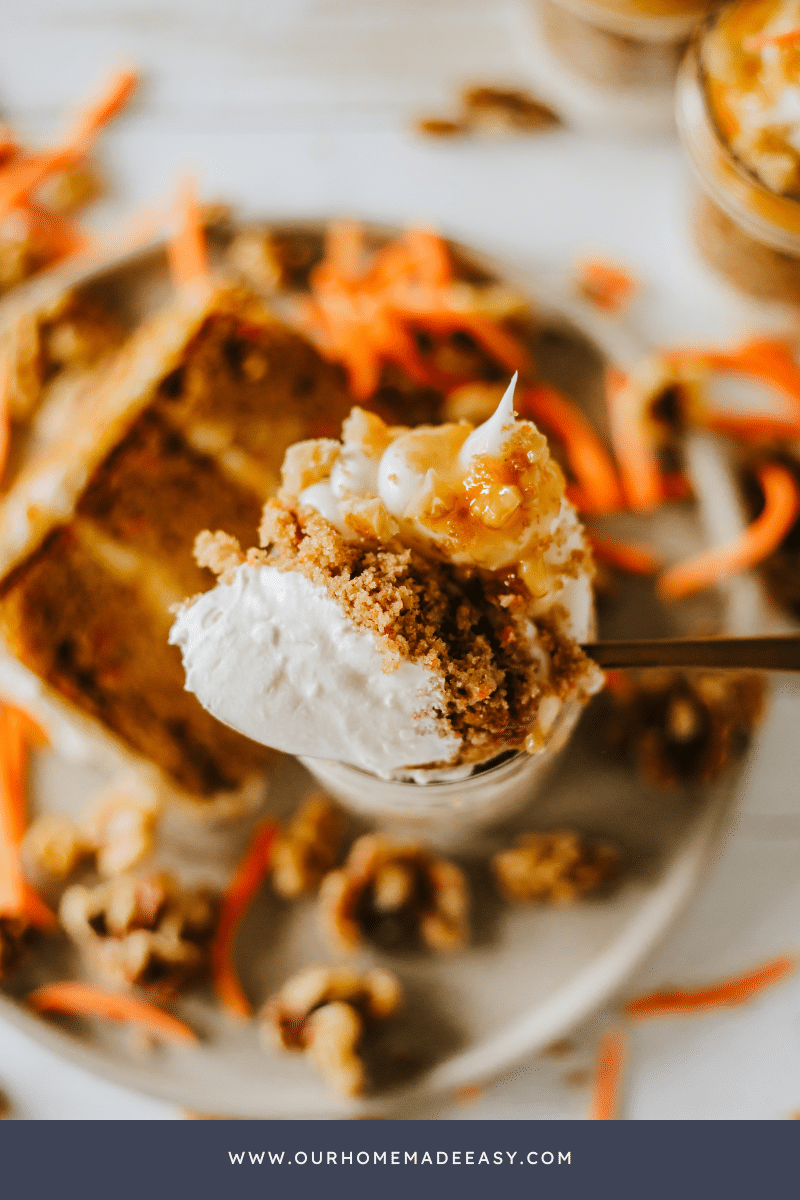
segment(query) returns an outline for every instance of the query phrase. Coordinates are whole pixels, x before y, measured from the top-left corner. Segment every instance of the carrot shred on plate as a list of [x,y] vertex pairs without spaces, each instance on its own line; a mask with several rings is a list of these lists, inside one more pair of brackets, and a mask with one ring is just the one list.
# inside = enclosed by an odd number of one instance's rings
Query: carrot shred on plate
[[780,544],[793,525],[800,511],[800,491],[793,475],[787,468],[775,463],[761,465],[757,473],[764,496],[764,509],[739,537],[726,545],[713,547],[669,568],[660,579],[658,589],[661,596],[669,600],[680,599],[712,585],[724,576],[747,569],[770,555]]
[[664,355],[667,362],[679,366],[684,365],[704,367],[713,371],[749,376],[772,387],[790,401],[793,415],[800,417],[800,365],[790,345],[777,338],[754,338],[731,350],[719,349],[701,349],[671,350]]
[[660,557],[649,547],[643,543],[611,538],[592,531],[587,535],[595,557],[600,561],[633,574],[646,575],[654,574],[662,565]]
[[622,1077],[626,1053],[625,1039],[620,1032],[614,1031],[605,1035],[602,1042],[593,1080],[589,1117],[594,1120],[612,1120],[617,1119],[620,1107]]
[[620,312],[636,292],[638,287],[637,281],[628,271],[603,259],[585,258],[578,263],[577,272],[577,284],[583,295],[603,311],[614,314]]
[[566,397],[550,385],[541,383],[521,391],[517,403],[517,409],[521,417],[529,417],[556,436],[564,445],[570,466],[578,484],[576,492],[581,501],[581,511],[594,514],[614,512],[626,506],[624,497],[614,464],[587,417]]
[[658,506],[664,499],[661,478],[654,447],[646,428],[643,402],[635,382],[614,367],[607,372],[606,392],[611,440],[619,468],[624,496],[632,509],[645,510]]
[[760,413],[742,413],[722,412],[717,410],[709,413],[705,423],[714,432],[734,437],[740,440],[755,443],[776,440],[792,440],[800,438],[800,418],[772,416]]
[[795,955],[788,954],[777,957],[749,972],[722,982],[697,989],[659,991],[635,999],[627,1004],[625,1012],[628,1016],[636,1019],[677,1014],[688,1014],[706,1011],[719,1007],[734,1006],[745,1003],[760,992],[784,979],[797,968],[797,959]]
[[212,972],[219,1000],[228,1011],[239,1017],[249,1017],[252,1013],[252,1006],[240,983],[233,959],[235,938],[241,921],[270,869],[278,827],[275,822],[266,821],[256,830],[249,847],[235,872],[224,898],[217,932],[212,948]]
[[193,1029],[183,1021],[153,1004],[136,997],[111,991],[80,981],[62,981],[41,986],[27,995],[26,1000],[37,1012],[59,1012],[78,1016],[97,1017],[119,1022],[139,1025],[154,1035],[181,1043],[195,1043],[198,1039]]
[[31,743],[41,742],[47,737],[28,714],[10,705],[2,704],[0,708],[0,914],[23,917],[40,928],[53,928],[56,924],[55,917],[24,877],[20,855],[20,845],[26,828],[26,778],[28,750]]
[[661,473],[661,491],[665,501],[673,500],[690,499],[694,495],[692,487],[686,476],[681,472]]
[[168,264],[173,285],[180,291],[189,291],[207,284],[209,277],[209,260],[203,220],[197,197],[197,183],[195,178],[187,176],[179,184],[175,199],[177,227],[167,246]]

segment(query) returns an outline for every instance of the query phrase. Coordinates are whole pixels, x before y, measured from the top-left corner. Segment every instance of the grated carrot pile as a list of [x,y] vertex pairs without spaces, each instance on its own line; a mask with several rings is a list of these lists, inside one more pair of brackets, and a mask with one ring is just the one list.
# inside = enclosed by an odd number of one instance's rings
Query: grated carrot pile
[[212,971],[218,997],[222,1005],[235,1016],[248,1017],[252,1012],[252,1007],[240,983],[233,959],[234,945],[240,923],[270,869],[278,828],[274,822],[265,822],[256,831],[245,855],[236,870],[224,898],[216,937],[212,947]]
[[183,1044],[198,1042],[197,1036],[188,1024],[153,1004],[127,994],[114,992],[81,981],[63,981],[41,986],[27,995],[27,1002],[38,1012],[56,1012],[78,1016],[97,1017],[118,1022],[138,1025],[153,1035]]
[[765,989],[776,984],[795,971],[798,962],[794,955],[782,955],[747,973],[703,988],[690,990],[667,990],[650,994],[631,1001],[626,1007],[626,1015],[636,1019],[669,1015],[698,1013],[721,1007],[743,1004]]
[[326,356],[344,365],[353,397],[365,401],[378,389],[383,364],[396,364],[420,385],[444,387],[458,380],[422,357],[414,335],[417,330],[435,334],[468,333],[484,351],[510,372],[530,370],[529,354],[519,341],[488,314],[471,303],[472,293],[455,279],[447,245],[436,233],[423,229],[412,229],[400,240],[391,243],[373,255],[366,251],[361,226],[354,222],[335,222],[329,228],[325,257],[310,275],[311,296],[298,299],[295,312],[299,324]]

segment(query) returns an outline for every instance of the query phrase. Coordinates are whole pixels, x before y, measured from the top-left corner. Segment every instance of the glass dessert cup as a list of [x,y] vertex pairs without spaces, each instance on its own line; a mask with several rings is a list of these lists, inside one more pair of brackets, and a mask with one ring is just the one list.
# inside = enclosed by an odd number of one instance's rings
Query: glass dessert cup
[[476,766],[450,769],[451,778],[441,778],[446,772],[431,772],[430,783],[408,779],[385,779],[345,763],[304,757],[299,760],[322,786],[348,809],[400,837],[424,838],[427,843],[440,848],[463,848],[489,826],[521,813],[534,802],[577,723],[583,708],[581,701],[573,698],[564,704],[543,748],[533,755],[523,751],[509,751]]
[[682,142],[692,167],[696,188],[693,218],[694,238],[707,263],[742,290],[763,299],[800,304],[800,201],[772,191],[740,162],[730,150],[715,125],[708,102],[702,64],[702,39],[710,26],[706,25],[689,49],[680,70],[676,95],[676,116]]
[[708,8],[707,0],[645,0],[641,3],[629,0],[537,0],[543,35],[555,55],[577,75],[608,89],[663,89],[673,82],[687,43],[695,27]]

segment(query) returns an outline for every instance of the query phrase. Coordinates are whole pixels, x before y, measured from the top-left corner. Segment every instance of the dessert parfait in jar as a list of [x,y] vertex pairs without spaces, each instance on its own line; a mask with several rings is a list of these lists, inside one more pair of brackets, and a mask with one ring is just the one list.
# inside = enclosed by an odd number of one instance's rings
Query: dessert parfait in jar
[[716,10],[701,28],[680,69],[677,94],[677,120],[696,180],[694,230],[696,242],[709,263],[740,288],[761,298],[800,303],[800,4],[777,0],[740,0]]
[[644,89],[661,90],[671,87],[688,41],[697,25],[709,9],[709,0],[537,0],[542,32],[549,46],[561,61],[578,76],[609,89]]
[[256,741],[298,756],[330,793],[363,815],[402,832],[416,832],[441,845],[461,843],[480,828],[525,807],[572,730],[587,698],[603,684],[603,675],[580,649],[594,634],[591,554],[575,510],[564,494],[564,479],[537,427],[514,414],[512,382],[488,421],[402,428],[356,407],[344,424],[341,438],[298,443],[286,455],[281,493],[265,505],[258,547],[246,552],[228,534],[207,532],[198,539],[196,555],[219,576],[216,587],[184,604],[170,637],[182,650],[187,686],[213,715]]

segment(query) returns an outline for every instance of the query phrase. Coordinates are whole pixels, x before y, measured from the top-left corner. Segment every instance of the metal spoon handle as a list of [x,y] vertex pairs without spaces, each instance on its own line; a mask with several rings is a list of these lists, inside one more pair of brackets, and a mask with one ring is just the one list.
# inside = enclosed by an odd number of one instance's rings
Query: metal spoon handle
[[800,671],[800,635],[725,637],[701,639],[670,639],[630,640],[587,644],[582,647],[586,654],[603,668],[624,668],[669,667],[787,671]]

